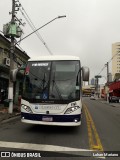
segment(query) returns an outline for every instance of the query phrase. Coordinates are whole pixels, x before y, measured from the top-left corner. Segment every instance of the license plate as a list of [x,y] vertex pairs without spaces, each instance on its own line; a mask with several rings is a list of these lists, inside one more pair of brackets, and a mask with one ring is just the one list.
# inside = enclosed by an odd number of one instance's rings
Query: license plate
[[42,117],[42,121],[51,122],[53,121],[53,117]]

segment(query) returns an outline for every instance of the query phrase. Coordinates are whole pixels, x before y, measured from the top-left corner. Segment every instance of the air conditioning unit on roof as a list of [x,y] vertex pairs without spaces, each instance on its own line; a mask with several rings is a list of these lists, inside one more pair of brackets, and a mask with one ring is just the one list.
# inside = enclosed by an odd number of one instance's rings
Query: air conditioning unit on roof
[[5,58],[5,65],[10,66],[10,58]]

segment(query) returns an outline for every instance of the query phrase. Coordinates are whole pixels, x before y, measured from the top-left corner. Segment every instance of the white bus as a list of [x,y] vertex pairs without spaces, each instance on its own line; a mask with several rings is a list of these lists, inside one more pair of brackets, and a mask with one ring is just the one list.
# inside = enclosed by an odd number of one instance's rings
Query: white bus
[[25,123],[38,124],[45,125],[49,125],[72,126],[77,126],[81,124],[81,119],[82,105],[81,94],[82,80],[87,81],[88,81],[89,77],[89,69],[86,67],[81,67],[80,61],[79,57],[71,56],[58,56],[52,55],[50,56],[41,56],[39,60],[38,58],[28,60],[24,75],[23,90],[23,92],[21,102],[21,121]]

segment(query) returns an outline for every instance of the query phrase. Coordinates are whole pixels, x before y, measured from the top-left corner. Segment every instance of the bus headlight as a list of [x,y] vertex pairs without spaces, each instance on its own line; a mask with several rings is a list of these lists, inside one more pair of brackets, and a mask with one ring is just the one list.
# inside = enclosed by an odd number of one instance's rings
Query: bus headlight
[[64,114],[69,114],[75,111],[81,107],[78,106],[75,106],[68,108],[65,112]]
[[27,112],[32,113],[32,111],[30,107],[22,104],[21,107],[27,111]]

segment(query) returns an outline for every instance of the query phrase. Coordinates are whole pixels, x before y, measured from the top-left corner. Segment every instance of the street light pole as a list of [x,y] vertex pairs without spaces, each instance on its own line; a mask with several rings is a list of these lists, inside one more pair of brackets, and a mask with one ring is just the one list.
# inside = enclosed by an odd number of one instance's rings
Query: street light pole
[[[45,26],[57,19],[66,17],[64,14],[63,16],[59,16],[53,19],[47,23],[37,29],[20,40],[19,41],[15,43],[15,40],[14,35],[11,35],[11,39],[10,52],[10,66],[9,81],[8,96],[9,103],[9,107],[8,111],[9,113],[13,113],[13,89],[14,85],[13,87],[14,84],[12,80],[10,78],[10,74],[11,72],[14,68],[14,64],[13,57],[15,49],[15,45],[19,43],[20,42],[34,33]],[[15,22],[15,2],[17,1],[13,0],[12,1],[12,13],[11,24],[14,24]]]
[[109,82],[109,64],[108,61],[105,65],[107,68],[107,103],[109,103],[109,90],[108,86]]
[[19,43],[20,42],[33,34],[47,25],[57,19],[61,18],[65,18],[67,16],[65,15],[61,16],[58,16],[45,24],[37,29],[26,36],[17,42],[16,43],[15,45]]

